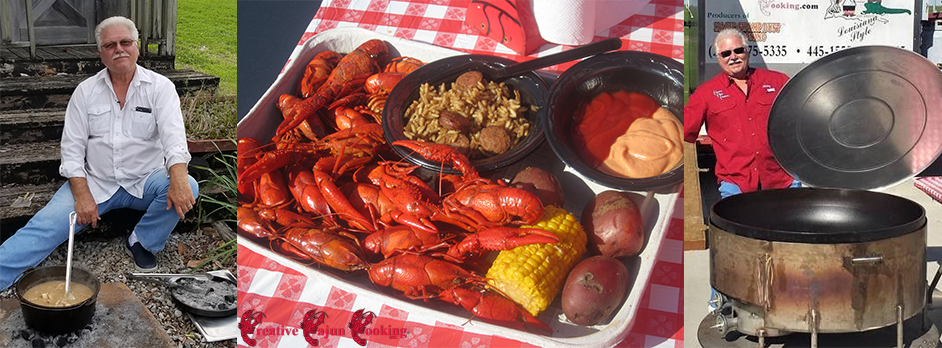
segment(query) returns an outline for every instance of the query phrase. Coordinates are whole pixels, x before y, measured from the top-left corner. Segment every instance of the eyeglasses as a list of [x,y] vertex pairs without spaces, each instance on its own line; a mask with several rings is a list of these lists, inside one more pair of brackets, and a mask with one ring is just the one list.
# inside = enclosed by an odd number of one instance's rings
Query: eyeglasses
[[102,45],[102,48],[108,50],[112,50],[116,48],[119,43],[122,47],[127,48],[131,46],[136,42],[130,39],[125,39],[118,42],[109,42]]
[[727,50],[720,52],[720,56],[723,58],[728,58],[731,54],[735,53],[736,55],[745,53],[745,47],[738,47],[736,48],[731,50]]

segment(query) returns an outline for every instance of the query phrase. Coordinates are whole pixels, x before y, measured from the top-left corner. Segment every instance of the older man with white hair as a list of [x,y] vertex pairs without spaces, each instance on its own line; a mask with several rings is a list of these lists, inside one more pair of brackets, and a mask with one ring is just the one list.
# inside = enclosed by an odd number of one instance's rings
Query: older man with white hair
[[750,51],[745,35],[736,29],[724,29],[717,34],[714,44],[717,62],[722,72],[699,86],[689,99],[684,110],[685,141],[694,143],[704,122],[716,156],[715,174],[718,180],[720,197],[724,198],[739,193],[759,190],[801,186],[790,175],[786,173],[774,157],[768,142],[767,124],[772,103],[788,80],[787,76],[778,72],[749,66]]
[[22,228],[0,246],[0,290],[9,287],[21,272],[38,264],[68,238],[71,212],[76,212],[76,231],[89,224],[96,228],[101,215],[113,209],[128,208],[146,211],[124,244],[128,254],[132,256],[137,270],[150,271],[157,269],[155,253],[163,249],[167,239],[179,220],[193,207],[198,191],[197,181],[187,174],[186,166],[192,156],[188,153],[179,97],[172,82],[163,76],[136,64],[139,56],[138,31],[134,23],[127,18],[116,16],[104,20],[94,29],[101,61],[107,67],[78,85],[69,101],[61,143],[61,159],[60,174],[69,179],[47,204]]

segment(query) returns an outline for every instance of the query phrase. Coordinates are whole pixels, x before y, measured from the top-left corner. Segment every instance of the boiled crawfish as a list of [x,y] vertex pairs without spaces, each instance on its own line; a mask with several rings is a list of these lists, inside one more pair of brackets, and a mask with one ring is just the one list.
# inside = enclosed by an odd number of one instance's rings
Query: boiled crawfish
[[[437,254],[456,262],[464,262],[467,258],[481,256],[485,251],[500,250],[508,250],[519,246],[537,243],[557,243],[559,239],[555,234],[540,229],[526,228],[496,227],[484,229],[476,233],[466,234],[459,230],[435,232],[430,232],[404,225],[398,225],[375,232],[366,237],[362,243],[365,251],[374,254],[381,254],[387,258],[399,253],[408,252],[422,252],[444,248],[448,248],[444,254]],[[449,243],[457,239],[461,240],[456,243]]]
[[422,216],[430,216],[434,220],[449,223],[473,231],[485,228],[505,225],[510,223],[521,224],[531,224],[539,220],[543,213],[543,206],[538,197],[522,189],[507,187],[503,182],[495,183],[487,179],[481,178],[468,159],[449,146],[423,142],[401,140],[392,144],[406,147],[420,154],[425,158],[451,164],[464,174],[456,191],[444,199],[442,208],[432,214],[421,211]]
[[[284,94],[277,105],[285,117],[268,145],[251,139],[240,140],[239,177],[240,205],[238,209],[239,229],[253,236],[269,240],[272,250],[296,259],[315,262],[344,271],[365,270],[376,286],[390,287],[412,299],[428,300],[436,298],[462,307],[487,320],[522,329],[550,330],[547,326],[486,284],[485,279],[472,270],[485,251],[536,243],[555,243],[559,238],[543,230],[514,228],[504,225],[530,223],[543,212],[538,199],[480,177],[467,158],[444,146],[414,142],[396,142],[428,158],[451,164],[463,174],[452,178],[454,190],[438,192],[412,174],[417,167],[383,160],[393,155],[382,133],[381,114],[386,95],[408,73],[424,64],[420,61],[405,57],[394,59],[383,69],[379,68],[389,55],[385,42],[371,39],[346,56],[331,52],[321,52],[308,65],[297,96]],[[355,234],[373,232],[367,236]]]
[[303,121],[313,116],[320,109],[328,105],[332,100],[344,97],[354,92],[362,87],[368,77],[380,71],[380,64],[388,59],[388,47],[384,41],[373,39],[362,44],[349,54],[340,59],[336,67],[331,72],[324,83],[315,93],[293,107],[290,113],[284,115],[285,119],[276,130],[276,135],[280,136],[295,128]]
[[348,234],[338,231],[336,227],[332,228],[304,228],[296,227],[288,230],[283,238],[292,246],[303,252],[308,258],[321,264],[345,271],[355,271],[369,268],[356,238]]
[[[495,290],[490,290],[484,278],[467,271],[457,264],[427,256],[411,254],[400,254],[386,259],[372,266],[368,271],[371,281],[378,286],[390,287],[401,292],[409,299],[424,299],[437,298],[462,307],[470,311],[476,316],[492,321],[518,328],[529,327],[552,332],[550,327]],[[481,289],[476,291],[471,289]]]
[[330,74],[337,65],[342,57],[342,55],[333,51],[322,51],[315,56],[307,65],[301,82],[299,86],[300,94],[303,98],[311,97],[327,79]]

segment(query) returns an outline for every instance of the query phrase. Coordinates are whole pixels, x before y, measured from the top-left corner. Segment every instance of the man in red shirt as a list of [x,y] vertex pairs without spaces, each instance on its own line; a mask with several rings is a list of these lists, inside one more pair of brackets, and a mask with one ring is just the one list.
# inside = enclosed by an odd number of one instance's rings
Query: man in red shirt
[[684,110],[684,137],[687,142],[694,143],[704,122],[716,156],[716,166],[715,173],[720,185],[719,189],[721,198],[740,193],[766,189],[796,187],[801,185],[784,171],[774,157],[768,143],[767,126],[770,110],[774,100],[789,78],[784,74],[764,69],[749,67],[749,49],[744,35],[736,29],[725,29],[718,34],[715,41],[718,64],[723,72],[699,86],[691,96]]

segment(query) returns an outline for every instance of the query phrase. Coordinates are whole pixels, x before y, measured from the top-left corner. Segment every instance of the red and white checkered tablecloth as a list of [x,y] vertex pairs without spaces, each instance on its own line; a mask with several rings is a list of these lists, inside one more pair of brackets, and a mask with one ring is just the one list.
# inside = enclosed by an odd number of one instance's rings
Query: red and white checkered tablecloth
[[[239,347],[295,347],[308,345],[301,334],[303,317],[313,309],[327,314],[319,328],[346,329],[344,335],[316,336],[322,347],[360,347],[351,337],[348,325],[359,308],[377,314],[369,328],[387,331],[367,336],[366,347],[533,347],[530,343],[489,333],[474,327],[474,322],[462,327],[444,323],[425,313],[410,313],[390,303],[340,288],[320,279],[313,279],[297,269],[297,264],[283,263],[256,252],[240,241],[238,249],[238,278],[239,316],[265,314],[256,330],[268,328],[266,335],[254,335],[255,345],[250,345],[240,336],[238,340]],[[473,54],[488,54],[523,61],[559,52],[571,47],[547,43],[529,56],[520,55],[463,23],[469,1],[428,0],[422,1],[370,0],[325,0],[302,36],[292,57],[297,55],[305,41],[316,34],[332,28],[356,27]],[[671,210],[664,240],[658,252],[651,276],[639,305],[633,325],[625,338],[615,347],[683,347],[683,210],[679,203]],[[637,14],[606,31],[596,34],[595,41],[618,36],[624,41],[622,49],[652,52],[683,61],[683,3],[679,0],[653,0]],[[576,62],[572,62],[542,69],[557,75]],[[398,336],[391,330],[405,327],[409,334]],[[682,201],[682,189],[677,203]]]
[[942,202],[942,176],[928,176],[914,179],[914,186],[927,194],[937,201]]

